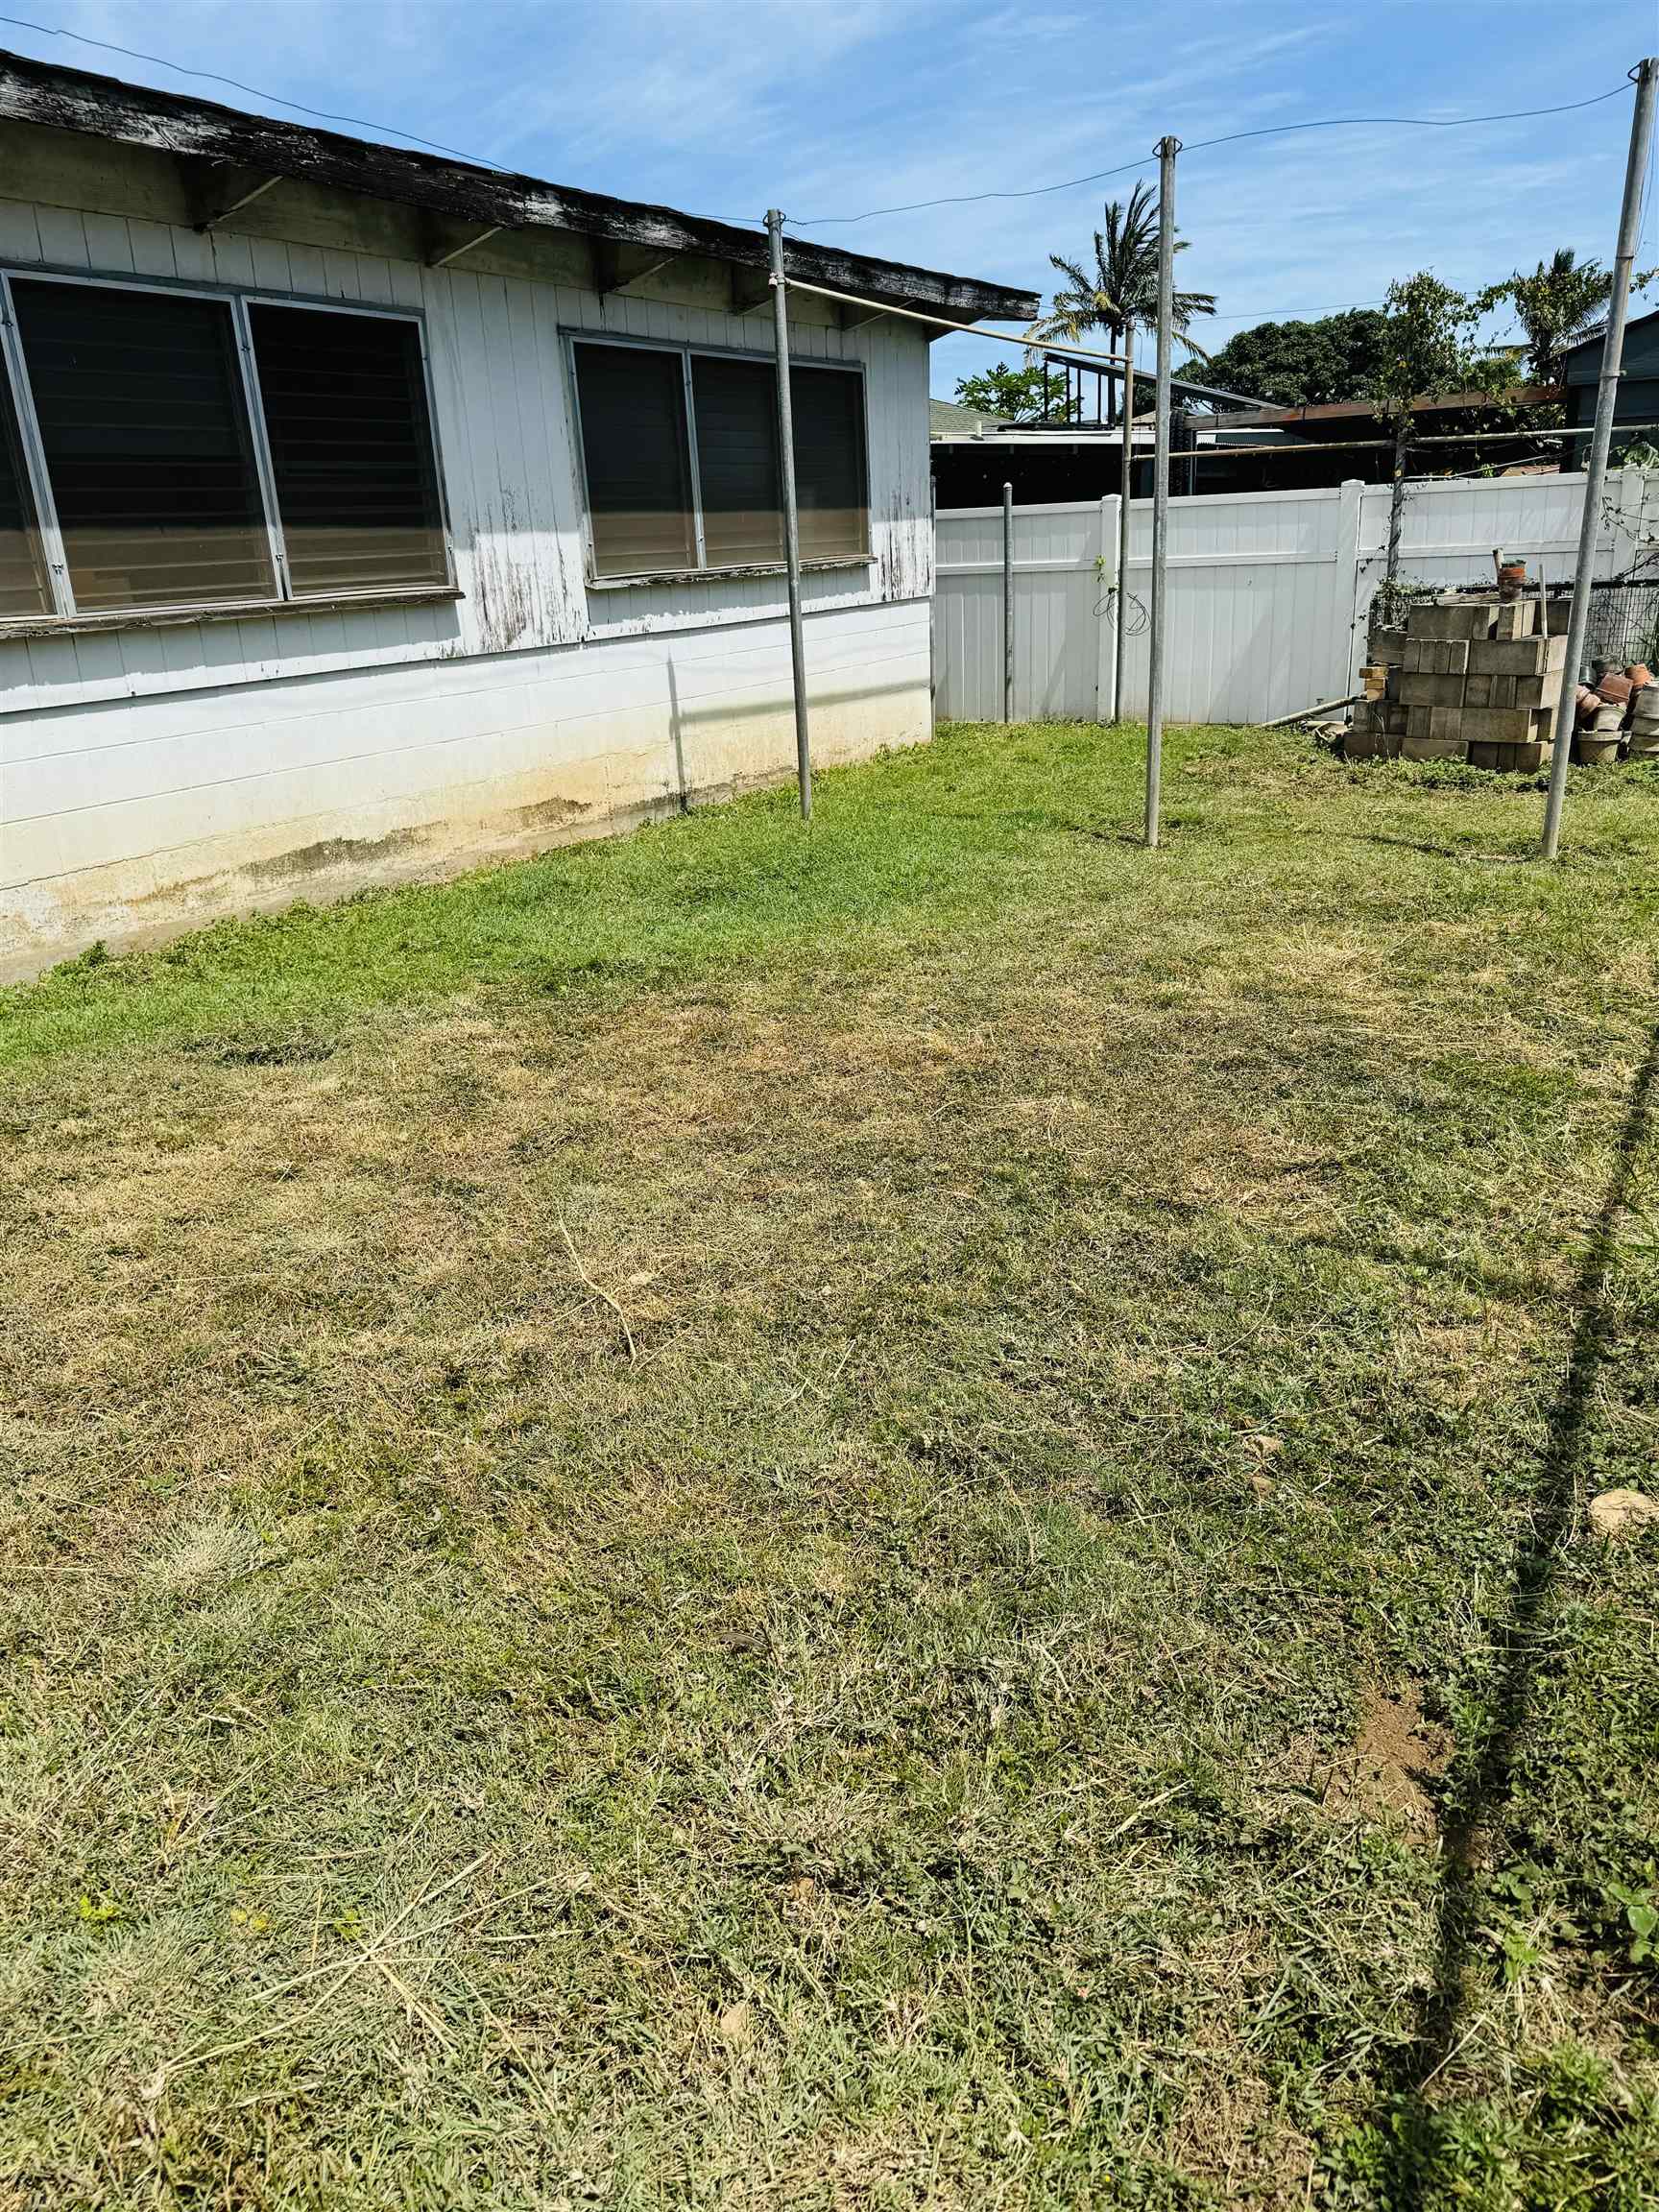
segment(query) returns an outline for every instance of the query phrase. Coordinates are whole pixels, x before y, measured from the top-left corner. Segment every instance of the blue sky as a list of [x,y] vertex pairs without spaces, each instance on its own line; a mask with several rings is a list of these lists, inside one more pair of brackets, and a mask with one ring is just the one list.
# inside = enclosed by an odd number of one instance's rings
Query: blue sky
[[[1143,157],[1166,130],[1186,140],[1315,116],[1372,113],[1445,116],[1548,106],[1617,85],[1643,52],[1659,50],[1659,0],[1306,0],[987,5],[913,0],[4,0],[17,13],[246,81],[276,96],[390,125],[555,180],[741,220],[780,204],[809,236],[971,275],[1047,288],[1047,252],[1084,252],[1104,194],[1125,195],[1134,177],[1032,198],[942,206],[846,225],[823,219],[946,195],[1038,185]],[[1184,158],[1177,187],[1185,282],[1218,294],[1217,340],[1264,316],[1380,301],[1389,279],[1426,266],[1461,287],[1494,278],[1564,244],[1610,259],[1628,129],[1628,97],[1576,113],[1450,132],[1363,128],[1253,140]],[[283,106],[14,25],[0,25],[0,41],[24,52],[282,114]],[[934,347],[934,391],[998,357],[983,342],[950,338]]]

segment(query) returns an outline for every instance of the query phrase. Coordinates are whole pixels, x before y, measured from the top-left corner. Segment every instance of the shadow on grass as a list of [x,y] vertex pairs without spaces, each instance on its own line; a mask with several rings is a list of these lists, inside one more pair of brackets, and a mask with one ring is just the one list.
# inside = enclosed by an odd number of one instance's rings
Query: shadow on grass
[[1659,1065],[1659,1028],[1655,1028],[1632,1088],[1611,1177],[1574,1286],[1576,1320],[1565,1378],[1550,1416],[1550,1438],[1528,1532],[1517,1560],[1514,1601],[1498,1647],[1497,1681],[1488,1722],[1451,1808],[1445,1829],[1446,1876],[1440,1902],[1436,1975],[1418,2031],[1382,2085],[1384,2105],[1391,2106],[1390,2149],[1382,2177],[1382,2201],[1392,2212],[1428,2212],[1438,2202],[1441,2112],[1428,2092],[1456,2052],[1466,1972],[1479,1941],[1481,1843],[1509,1797],[1519,1739],[1526,1723],[1541,1622],[1552,1592],[1560,1553],[1575,1518],[1584,1431],[1604,1353],[1608,1275],[1635,1166],[1647,1138]]

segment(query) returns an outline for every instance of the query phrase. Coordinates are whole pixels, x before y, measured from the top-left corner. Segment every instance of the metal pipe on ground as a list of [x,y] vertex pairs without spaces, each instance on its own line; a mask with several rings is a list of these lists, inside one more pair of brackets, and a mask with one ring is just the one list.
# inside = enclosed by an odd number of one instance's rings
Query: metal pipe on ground
[[1621,372],[1630,279],[1639,243],[1642,191],[1652,141],[1656,81],[1659,77],[1659,59],[1645,58],[1634,72],[1637,89],[1625,175],[1617,252],[1605,329],[1593,438],[1586,467],[1582,514],[1565,661],[1554,723],[1554,743],[1541,850],[1546,860],[1557,858],[1568,767],[1575,721],[1577,682],[1587,635],[1591,587],[1601,516],[1601,500]]
[[810,821],[812,808],[810,744],[804,633],[787,317],[787,283],[783,263],[782,212],[773,208],[767,212],[775,324],[779,431],[800,807],[803,821]]

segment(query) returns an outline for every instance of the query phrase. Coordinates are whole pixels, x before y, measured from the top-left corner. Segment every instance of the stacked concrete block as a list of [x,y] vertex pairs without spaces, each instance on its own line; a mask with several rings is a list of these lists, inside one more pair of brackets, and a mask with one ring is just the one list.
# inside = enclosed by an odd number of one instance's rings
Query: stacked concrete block
[[1399,754],[1406,732],[1406,709],[1399,691],[1407,638],[1405,627],[1372,623],[1367,637],[1368,661],[1359,672],[1360,700],[1356,704],[1344,744],[1345,757],[1394,757]]
[[1503,600],[1460,595],[1416,606],[1409,612],[1400,693],[1407,720],[1402,750],[1406,757],[1419,759],[1468,758],[1475,766],[1530,771],[1549,757],[1553,716],[1565,663],[1566,637],[1540,633],[1536,599]]

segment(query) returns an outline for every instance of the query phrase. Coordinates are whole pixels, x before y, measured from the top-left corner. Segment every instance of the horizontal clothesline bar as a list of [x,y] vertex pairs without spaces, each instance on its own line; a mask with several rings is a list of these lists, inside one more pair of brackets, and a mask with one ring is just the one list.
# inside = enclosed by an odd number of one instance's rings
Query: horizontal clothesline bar
[[[895,315],[924,323],[956,333],[983,337],[1004,345],[1017,345],[1028,349],[1076,361],[1085,360],[1118,367],[1127,366],[1127,356],[1114,353],[1087,351],[1068,344],[1062,350],[1022,333],[998,330],[976,324],[965,325],[944,316],[918,311],[809,282],[787,275],[784,280],[787,287],[878,313]],[[768,282],[775,285],[777,277],[768,277]]]
[[[1335,552],[1308,553],[1282,549],[1197,554],[1171,553],[1167,558],[1169,566],[1208,567],[1271,565],[1334,565],[1339,558]],[[1092,552],[1068,558],[1016,560],[1012,565],[1015,573],[1068,573],[1075,575],[1094,575],[1096,556]],[[935,563],[935,574],[1002,574],[1004,565],[999,558],[980,561]],[[1131,555],[1129,565],[1135,567],[1150,565],[1150,555]]]

